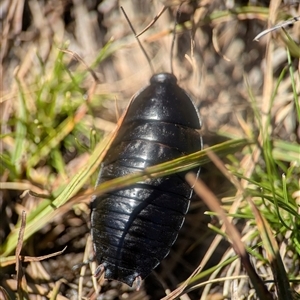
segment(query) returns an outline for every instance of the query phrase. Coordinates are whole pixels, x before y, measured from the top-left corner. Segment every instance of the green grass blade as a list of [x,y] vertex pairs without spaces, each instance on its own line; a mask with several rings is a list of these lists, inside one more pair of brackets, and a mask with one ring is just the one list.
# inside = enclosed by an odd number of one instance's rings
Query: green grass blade
[[17,77],[15,78],[19,88],[18,102],[17,109],[18,114],[17,115],[16,125],[15,140],[15,144],[14,151],[13,151],[11,159],[12,163],[15,167],[15,172],[20,175],[22,167],[21,165],[23,156],[23,154],[27,152],[26,151],[26,144],[25,146],[26,141],[27,125],[26,127],[27,121],[27,111],[25,103],[25,98],[21,84]]
[[[67,202],[71,197],[75,196],[82,187],[84,183],[88,181],[91,176],[98,168],[102,158],[102,154],[107,144],[109,138],[105,138],[103,142],[98,145],[93,154],[90,158],[88,165],[77,174],[70,182],[59,196],[54,200],[45,199],[34,211],[29,214],[27,219],[27,223],[24,234],[24,242],[37,231],[42,228],[55,217],[57,209]],[[9,235],[4,243],[1,247],[0,251],[2,254],[2,256],[6,256],[13,252],[17,244],[18,232],[20,224],[17,224],[15,228]]]

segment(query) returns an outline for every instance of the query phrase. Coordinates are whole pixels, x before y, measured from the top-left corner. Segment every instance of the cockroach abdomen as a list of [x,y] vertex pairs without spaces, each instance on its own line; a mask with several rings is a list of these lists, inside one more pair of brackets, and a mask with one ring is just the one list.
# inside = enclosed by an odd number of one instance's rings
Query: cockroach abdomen
[[[105,278],[118,280],[132,286],[135,281],[140,285],[140,281],[149,275],[153,270],[169,252],[176,239],[189,206],[192,190],[183,177],[185,173],[181,172],[161,178],[139,182],[127,188],[116,190],[94,198],[91,204],[91,230],[95,255]],[[127,110],[121,126],[103,160],[97,184],[122,176],[143,170],[147,167],[171,160],[198,151],[202,149],[202,142],[199,130],[201,125],[198,112],[191,99],[182,88],[178,87],[176,77],[168,73],[161,73],[151,76],[150,85],[138,92],[133,98]]]

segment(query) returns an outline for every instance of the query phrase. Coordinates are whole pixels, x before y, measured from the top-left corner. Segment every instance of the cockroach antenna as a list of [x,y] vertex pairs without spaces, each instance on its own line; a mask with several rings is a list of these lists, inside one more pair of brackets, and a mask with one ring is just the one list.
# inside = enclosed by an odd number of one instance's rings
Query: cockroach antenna
[[181,14],[180,8],[181,8],[182,3],[181,3],[178,8],[176,14],[176,18],[174,24],[173,34],[171,47],[170,58],[170,69],[172,74],[174,74],[173,71],[173,59],[174,51],[176,36],[176,26],[177,28],[179,18]]
[[148,30],[151,26],[155,24],[155,23],[168,7],[167,6],[163,6],[161,10],[159,12],[147,26],[138,34],[137,35],[138,37]]
[[[132,25],[123,7],[122,6],[120,7],[129,25],[137,40],[139,45],[143,52],[149,64],[153,74],[154,74],[154,69],[149,57],[147,53],[141,43],[138,37],[154,24],[167,8],[165,5],[162,9],[148,26],[138,34],[136,34],[135,30]],[[176,38],[176,27],[177,27],[181,12],[180,9],[182,5],[182,3],[181,3],[178,8],[176,14],[176,18],[174,24],[173,34],[171,46],[170,57],[170,70],[173,75],[173,62],[174,50]]]
[[152,74],[156,73],[154,71],[154,70],[153,66],[149,57],[145,49],[142,45],[135,31],[134,27],[133,27],[131,22],[130,21],[123,7],[121,5],[120,9],[121,7],[122,12],[124,15],[131,29],[134,34],[137,41],[147,60],[151,69]]

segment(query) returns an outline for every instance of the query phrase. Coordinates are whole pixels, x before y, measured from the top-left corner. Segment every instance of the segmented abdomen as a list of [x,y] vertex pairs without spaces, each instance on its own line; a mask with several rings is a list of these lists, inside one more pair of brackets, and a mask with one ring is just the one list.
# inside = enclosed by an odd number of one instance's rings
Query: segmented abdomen
[[[185,181],[183,172],[162,178],[152,179],[135,184],[128,188],[115,191],[95,198],[92,203],[92,214],[91,219],[93,243],[97,261],[105,268],[105,278],[119,280],[132,286],[134,280],[139,276],[143,279],[152,271],[169,252],[172,245],[175,241],[189,206],[192,190]],[[147,167],[180,157],[197,151],[201,149],[201,138],[198,131],[200,124],[198,113],[191,100],[183,90],[177,85],[175,76],[164,73],[154,75],[149,86],[137,94],[130,104],[122,124],[112,144],[103,161],[98,180],[97,185],[108,180],[142,170]],[[178,111],[179,107],[183,112]]]

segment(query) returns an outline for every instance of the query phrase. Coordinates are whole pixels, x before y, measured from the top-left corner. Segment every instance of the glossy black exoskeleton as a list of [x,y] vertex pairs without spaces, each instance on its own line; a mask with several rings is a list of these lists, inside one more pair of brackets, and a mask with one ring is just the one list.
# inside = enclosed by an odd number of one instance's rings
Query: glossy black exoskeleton
[[[154,269],[169,252],[172,245],[175,241],[182,225],[189,206],[192,190],[185,180],[184,173],[180,173],[157,179],[151,179],[144,182],[94,198],[91,204],[91,230],[95,255],[99,264],[98,271],[104,272],[105,278],[118,280],[131,286],[136,279],[138,284]],[[119,130],[103,161],[99,175],[97,185],[108,180],[142,170],[147,167],[171,160],[202,149],[202,140],[199,132],[200,126],[199,114],[191,99],[182,88],[178,86],[176,77],[168,73],[162,73],[151,76],[150,85],[138,92],[131,101]]]

